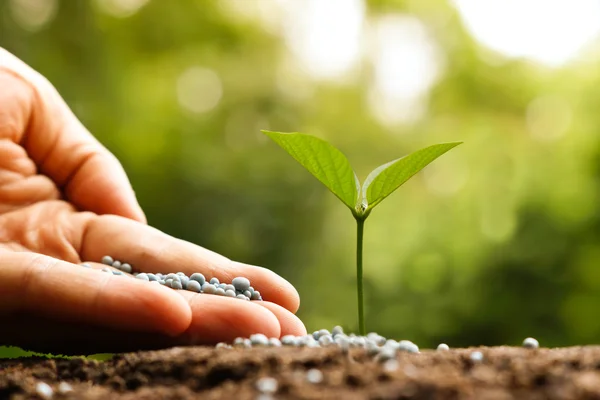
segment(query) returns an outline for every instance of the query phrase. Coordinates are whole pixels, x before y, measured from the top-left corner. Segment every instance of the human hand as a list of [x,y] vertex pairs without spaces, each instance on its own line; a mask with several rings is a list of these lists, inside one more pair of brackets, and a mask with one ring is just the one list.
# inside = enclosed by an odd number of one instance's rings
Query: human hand
[[[291,284],[269,270],[236,262],[187,242],[173,238],[147,225],[125,173],[119,163],[79,122],[49,82],[11,54],[0,48],[0,345],[14,345],[33,350],[65,354],[83,354],[124,351],[178,345],[211,344],[261,332],[270,337],[306,333],[303,323],[294,315],[299,305],[299,296]],[[199,272],[226,282],[237,276],[247,276],[266,301],[255,302],[172,289],[135,279],[114,275],[95,269],[86,269],[76,264],[86,261],[99,261],[106,254],[125,261],[146,272]]]

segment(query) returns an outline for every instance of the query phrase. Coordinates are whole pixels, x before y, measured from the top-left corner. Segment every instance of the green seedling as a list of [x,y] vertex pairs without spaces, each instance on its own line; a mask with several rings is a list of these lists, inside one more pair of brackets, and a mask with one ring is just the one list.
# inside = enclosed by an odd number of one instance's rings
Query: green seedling
[[417,173],[437,158],[463,142],[457,142],[437,144],[424,148],[404,157],[392,161],[378,167],[369,174],[362,186],[344,154],[327,142],[316,137],[300,133],[286,133],[267,131],[261,131],[285,150],[323,184],[350,209],[357,223],[357,236],[356,259],[359,330],[361,335],[365,335],[365,330],[363,300],[363,237],[365,221],[373,209],[377,205]]

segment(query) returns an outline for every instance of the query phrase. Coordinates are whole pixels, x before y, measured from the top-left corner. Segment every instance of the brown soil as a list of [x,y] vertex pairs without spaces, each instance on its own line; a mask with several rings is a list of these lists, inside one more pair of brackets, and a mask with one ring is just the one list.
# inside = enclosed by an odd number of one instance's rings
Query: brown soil
[[[32,359],[0,361],[0,399],[43,398],[36,394],[36,384],[44,381],[55,390],[54,399],[184,399],[192,398],[213,399],[334,399],[338,400],[373,399],[600,399],[600,346],[534,350],[512,347],[501,347],[461,349],[440,352],[424,350],[419,354],[398,354],[396,368],[391,364],[377,363],[361,349],[351,349],[349,357],[336,348],[282,348],[216,349],[205,347],[175,348],[168,350],[122,354],[109,361],[103,362],[79,358],[42,360]],[[279,383],[277,392],[271,396],[261,395],[255,386],[258,378],[266,376],[275,377]],[[308,383],[305,373],[312,367],[322,371],[324,378],[321,383]],[[58,384],[64,381],[72,385],[74,391],[67,396],[57,393]],[[476,349],[484,354],[483,362],[472,362],[469,356]]]

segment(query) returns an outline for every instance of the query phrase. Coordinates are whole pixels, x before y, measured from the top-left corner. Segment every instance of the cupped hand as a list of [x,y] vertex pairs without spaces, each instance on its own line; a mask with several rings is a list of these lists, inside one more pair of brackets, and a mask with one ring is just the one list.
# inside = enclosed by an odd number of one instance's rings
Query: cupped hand
[[[236,262],[185,241],[179,240],[148,226],[124,171],[118,161],[79,122],[49,82],[11,54],[0,48],[0,345],[14,345],[34,350],[66,354],[113,352],[181,345],[212,344],[259,332],[272,337],[306,332],[302,322],[294,315],[299,305],[299,296],[291,284],[269,270]],[[237,276],[246,276],[266,301],[257,302],[175,290],[129,277],[115,275],[77,265],[85,261],[99,262],[105,254],[127,262],[140,272],[199,272],[226,282]]]

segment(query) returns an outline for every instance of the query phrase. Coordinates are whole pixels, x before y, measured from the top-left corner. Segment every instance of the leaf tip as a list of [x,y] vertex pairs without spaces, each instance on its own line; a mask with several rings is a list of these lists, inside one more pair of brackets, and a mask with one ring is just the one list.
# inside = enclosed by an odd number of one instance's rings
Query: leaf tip
[[453,142],[442,143],[438,144],[441,146],[445,146],[447,150],[445,151],[448,151],[464,143],[463,141],[457,141]]

